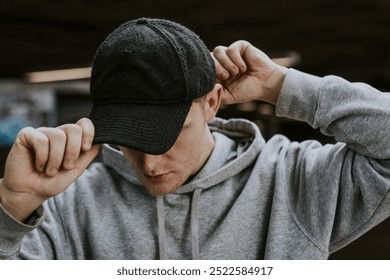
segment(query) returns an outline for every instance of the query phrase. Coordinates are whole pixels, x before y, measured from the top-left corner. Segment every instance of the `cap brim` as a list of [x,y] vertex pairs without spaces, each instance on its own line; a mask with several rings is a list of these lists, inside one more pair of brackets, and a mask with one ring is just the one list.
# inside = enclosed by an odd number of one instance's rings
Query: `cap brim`
[[118,145],[128,147],[144,153],[153,154],[162,154],[168,151],[174,144],[179,135],[191,106],[193,102],[185,102],[187,103],[146,105],[142,104],[109,104],[94,106],[91,112],[90,117],[95,127],[95,131],[94,144],[100,144],[105,143]]

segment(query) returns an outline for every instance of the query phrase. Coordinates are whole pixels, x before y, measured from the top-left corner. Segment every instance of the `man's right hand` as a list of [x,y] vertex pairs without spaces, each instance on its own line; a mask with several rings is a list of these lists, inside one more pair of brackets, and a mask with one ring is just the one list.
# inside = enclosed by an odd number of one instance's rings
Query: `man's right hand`
[[12,148],[8,156],[4,172],[4,177],[0,184],[0,202],[5,209],[10,214],[16,219],[22,222],[42,204],[45,200],[62,192],[76,180],[85,170],[92,161],[97,155],[99,150],[99,146],[92,146],[94,134],[94,127],[91,121],[84,117],[75,124],[68,124],[60,126],[56,128],[25,128],[20,131],[16,138]]

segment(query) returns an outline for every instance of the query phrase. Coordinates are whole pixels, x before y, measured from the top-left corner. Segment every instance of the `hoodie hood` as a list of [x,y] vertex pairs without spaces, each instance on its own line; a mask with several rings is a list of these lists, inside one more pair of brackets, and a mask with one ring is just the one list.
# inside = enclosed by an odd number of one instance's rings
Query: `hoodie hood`
[[[265,142],[258,128],[254,123],[241,119],[235,119],[225,120],[217,118],[208,124],[215,141],[215,146],[209,158],[201,170],[188,182],[176,190],[173,194],[185,194],[192,193],[191,216],[191,233],[192,253],[193,259],[199,259],[198,216],[198,206],[202,191],[235,176],[254,163],[257,158],[260,151]],[[141,187],[141,183],[136,173],[127,161],[120,150],[113,146],[108,145],[104,145],[102,151],[104,164],[113,169],[131,183]],[[156,203],[158,222],[158,232],[160,259],[166,259],[165,225],[164,202],[164,196],[158,196]]]

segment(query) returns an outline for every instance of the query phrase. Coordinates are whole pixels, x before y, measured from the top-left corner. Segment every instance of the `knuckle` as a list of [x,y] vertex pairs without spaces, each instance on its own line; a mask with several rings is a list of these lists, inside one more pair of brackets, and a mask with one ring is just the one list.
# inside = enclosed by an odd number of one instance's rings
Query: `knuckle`
[[65,133],[62,129],[56,128],[41,127],[39,128],[35,129],[48,137],[49,139],[58,140],[64,140],[66,139],[66,135]]
[[66,139],[66,134],[63,130],[59,129],[52,129],[50,132],[51,136],[56,139],[61,140]]
[[35,139],[37,145],[41,147],[47,146],[49,142],[49,139],[43,135],[40,136],[42,137],[37,137],[36,140]]
[[248,41],[244,40],[239,40],[237,41],[231,45],[246,46],[250,45],[250,43]]
[[214,54],[215,53],[222,52],[225,48],[226,50],[226,47],[221,45],[219,45],[217,46],[213,49]]
[[33,130],[35,129],[30,126],[29,126],[27,127],[22,128],[19,132],[19,134],[24,134],[29,133]]
[[78,122],[91,122],[90,119],[89,119],[85,117],[81,118]]
[[83,138],[84,136],[88,136],[93,137],[93,136],[95,129],[93,124],[91,120],[87,118],[82,118],[75,124],[78,125],[81,129],[83,134]]
[[76,125],[83,127],[86,127],[93,126],[92,121],[89,119],[85,117],[83,118],[82,118],[76,122]]
[[245,40],[239,40],[238,42],[241,44],[249,44],[249,42]]
[[24,138],[28,135],[32,133],[33,133],[34,129],[35,128],[29,127],[25,127],[21,129],[20,128],[19,132],[18,132],[16,137],[19,138]]
[[226,51],[227,54],[230,55],[235,53],[237,51],[233,48],[227,48]]
[[63,131],[67,134],[81,134],[82,130],[82,129],[79,125],[75,124],[68,124],[63,127]]

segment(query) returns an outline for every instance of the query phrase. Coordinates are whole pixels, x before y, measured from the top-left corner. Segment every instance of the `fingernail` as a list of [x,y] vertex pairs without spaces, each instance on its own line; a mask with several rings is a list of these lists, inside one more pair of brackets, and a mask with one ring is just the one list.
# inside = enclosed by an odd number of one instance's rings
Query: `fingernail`
[[36,169],[40,172],[43,172],[45,168],[45,165],[40,165],[36,167],[38,168]]
[[47,172],[49,176],[53,176],[57,174],[58,170],[57,168],[53,167],[51,168],[49,168],[48,172]]

